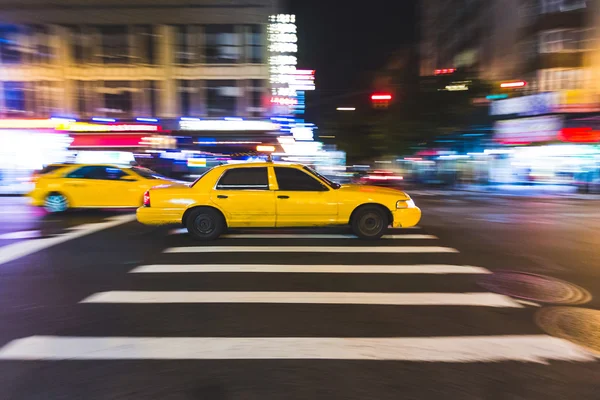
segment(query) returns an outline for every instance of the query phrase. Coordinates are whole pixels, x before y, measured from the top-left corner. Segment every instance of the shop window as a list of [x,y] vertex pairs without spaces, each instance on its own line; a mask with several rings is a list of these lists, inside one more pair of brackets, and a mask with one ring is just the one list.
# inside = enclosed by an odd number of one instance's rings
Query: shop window
[[104,96],[104,109],[98,110],[108,116],[119,118],[128,117],[132,115],[132,94],[131,83],[127,81],[106,81],[104,88],[100,89]]
[[209,116],[231,116],[236,115],[237,97],[240,97],[240,91],[237,85],[237,81],[231,80],[209,80],[207,83],[207,107]]

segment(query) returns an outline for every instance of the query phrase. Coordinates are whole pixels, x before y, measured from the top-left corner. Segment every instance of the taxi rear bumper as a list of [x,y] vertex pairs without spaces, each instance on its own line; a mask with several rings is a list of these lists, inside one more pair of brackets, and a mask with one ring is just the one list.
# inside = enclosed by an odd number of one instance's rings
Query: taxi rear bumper
[[136,210],[136,217],[139,222],[146,225],[158,225],[181,224],[182,220],[183,214],[181,210],[166,209],[160,208],[145,207],[141,207]]

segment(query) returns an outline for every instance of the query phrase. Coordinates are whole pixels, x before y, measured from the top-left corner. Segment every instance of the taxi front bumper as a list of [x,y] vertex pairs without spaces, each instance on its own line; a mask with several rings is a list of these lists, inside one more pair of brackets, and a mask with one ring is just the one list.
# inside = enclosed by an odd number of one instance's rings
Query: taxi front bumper
[[393,221],[392,227],[396,228],[407,228],[415,226],[418,224],[421,218],[421,210],[417,207],[413,207],[415,208],[399,209],[392,211]]

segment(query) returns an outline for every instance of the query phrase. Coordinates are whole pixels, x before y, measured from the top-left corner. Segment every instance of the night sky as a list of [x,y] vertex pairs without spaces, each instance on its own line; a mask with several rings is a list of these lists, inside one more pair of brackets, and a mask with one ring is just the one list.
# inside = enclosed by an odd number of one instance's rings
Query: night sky
[[394,51],[410,47],[416,51],[418,33],[417,24],[417,0],[376,0],[354,1],[324,0],[289,0],[289,10],[297,16],[299,43],[299,69],[315,69],[317,73],[317,91],[308,95],[307,102],[307,119],[317,119],[328,110],[337,106],[350,105],[368,97],[371,89],[374,71],[384,66]]

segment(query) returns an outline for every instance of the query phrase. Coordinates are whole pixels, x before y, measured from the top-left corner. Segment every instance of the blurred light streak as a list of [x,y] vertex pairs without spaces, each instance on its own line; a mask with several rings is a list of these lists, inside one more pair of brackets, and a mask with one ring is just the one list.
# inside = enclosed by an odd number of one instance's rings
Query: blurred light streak
[[516,82],[509,82],[501,83],[500,87],[503,88],[513,88],[524,87],[528,84],[524,81],[518,81]]

